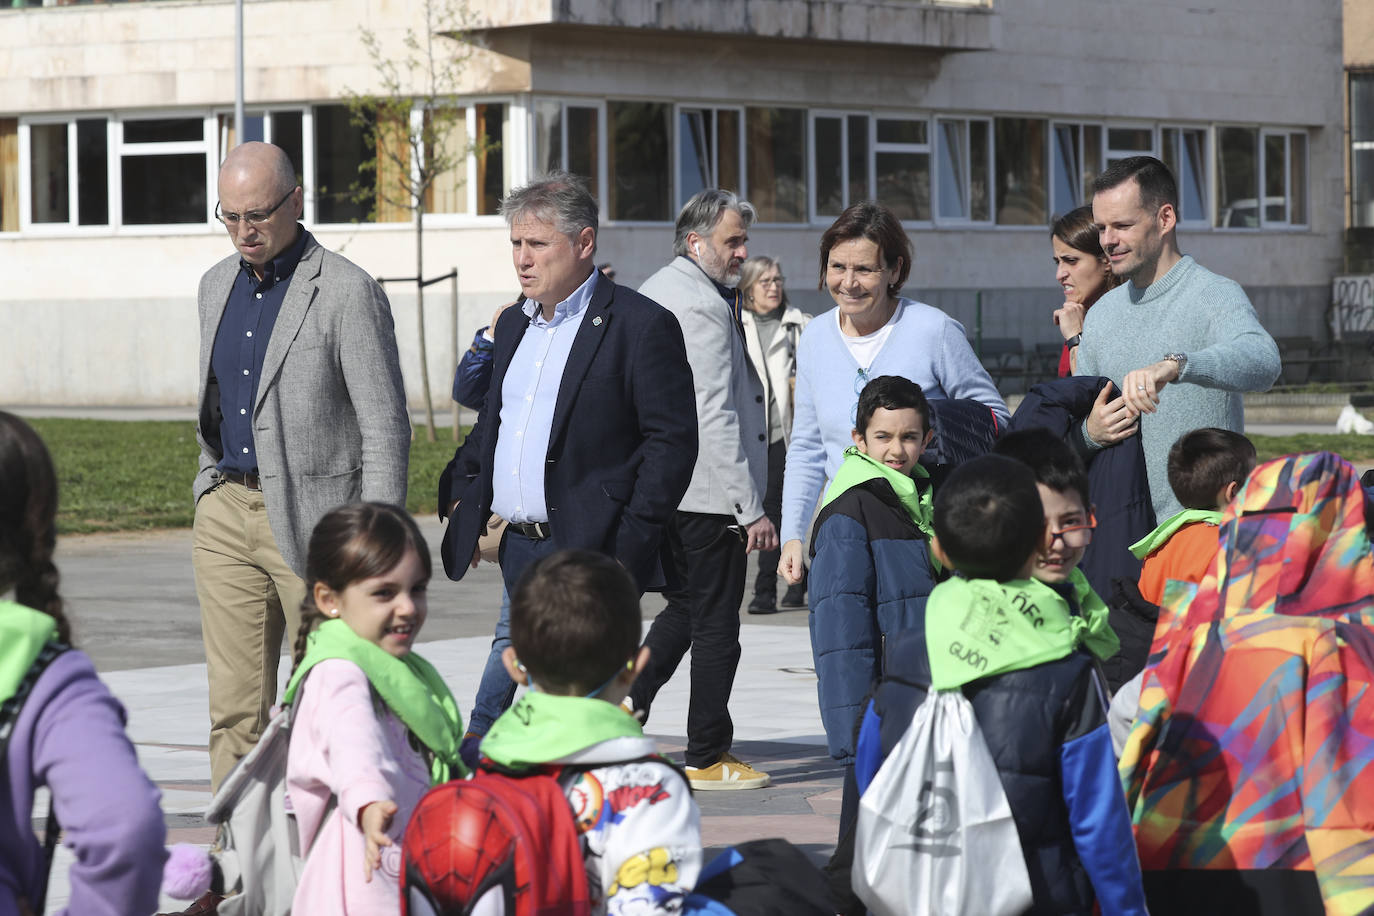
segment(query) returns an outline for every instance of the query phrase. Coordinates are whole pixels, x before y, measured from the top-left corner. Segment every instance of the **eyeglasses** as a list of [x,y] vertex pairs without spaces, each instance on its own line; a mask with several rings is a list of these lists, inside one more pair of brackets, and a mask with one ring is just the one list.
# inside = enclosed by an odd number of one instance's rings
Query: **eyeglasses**
[[775,285],[780,286],[784,285],[785,278],[780,276],[775,278],[763,278],[758,281],[759,284],[767,286]]
[[1087,524],[1068,526],[1059,530],[1047,529],[1048,544],[1052,546],[1056,539],[1062,539],[1065,546],[1070,549],[1077,549],[1085,547],[1091,542],[1096,523],[1095,517],[1090,515]]
[[229,211],[221,212],[219,201],[216,205],[215,217],[226,226],[232,228],[237,227],[241,220],[249,226],[253,226],[267,221],[294,193],[294,187],[272,207],[266,211],[254,210],[241,214]]

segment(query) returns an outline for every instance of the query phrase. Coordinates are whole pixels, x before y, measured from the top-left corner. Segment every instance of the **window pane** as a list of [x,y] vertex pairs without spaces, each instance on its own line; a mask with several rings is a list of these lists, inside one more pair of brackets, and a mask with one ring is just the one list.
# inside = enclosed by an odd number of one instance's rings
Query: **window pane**
[[505,160],[509,152],[506,140],[506,105],[502,103],[478,104],[475,109],[477,122],[476,133],[479,140],[485,142],[485,148],[477,158],[477,213],[483,215],[497,214],[501,199],[507,190]]
[[1374,73],[1351,73],[1349,87],[1350,105],[1350,132],[1352,141],[1374,141]]
[[966,156],[965,143],[966,123],[961,121],[943,121],[939,122],[939,145],[938,160],[939,166],[938,213],[941,218],[963,218],[967,216],[966,201],[966,178],[964,171]]
[[1351,225],[1357,227],[1374,227],[1374,148],[1351,151],[1351,190],[1352,202]]
[[108,142],[106,121],[102,119],[86,119],[77,121],[78,222],[82,225],[106,225],[109,221]]
[[1161,133],[1161,140],[1160,159],[1177,181],[1181,182],[1178,164],[1178,152],[1179,132],[1178,128],[1162,128]]
[[274,112],[270,115],[271,123],[271,142],[285,151],[294,167],[298,184],[303,184],[303,115],[299,110],[288,112]]
[[564,168],[562,141],[562,103],[555,101],[539,100],[534,103],[534,118],[535,170],[538,175],[552,170]]
[[1044,225],[1048,219],[1046,208],[1046,122],[1040,119],[998,118],[995,122],[995,140],[997,223],[1003,225]]
[[975,221],[988,221],[991,217],[990,190],[989,136],[990,130],[988,122],[982,121],[970,121],[968,126],[969,144],[969,162],[970,218]]
[[878,152],[875,156],[878,199],[900,219],[914,221],[930,221],[930,169],[928,153]]
[[124,143],[150,143],[188,141],[200,141],[204,139],[204,122],[198,118],[171,118],[167,119],[126,120],[123,125]]
[[1286,137],[1279,135],[1267,135],[1264,139],[1265,152],[1264,159],[1264,196],[1265,222],[1287,223],[1286,198],[1287,165],[1286,158]]
[[121,159],[122,222],[126,225],[146,225],[204,223],[207,219],[206,157],[202,152],[168,155],[124,155]]
[[469,207],[467,179],[470,147],[467,138],[467,109],[464,105],[451,108],[435,109],[425,113],[426,122],[433,134],[425,152],[427,161],[434,163],[439,159],[446,160],[450,166],[437,173],[425,194],[424,207],[426,213],[469,213]]
[[343,105],[318,106],[314,110],[314,133],[316,221],[322,223],[343,223],[365,220],[368,207],[354,197],[354,185],[361,185],[365,196],[375,195],[375,180],[371,171],[364,172],[360,168],[361,163],[373,157],[360,127],[351,123],[348,109]]
[[1225,127],[1218,129],[1217,182],[1217,227],[1259,227],[1258,195],[1258,131],[1252,128]]
[[594,198],[599,198],[599,151],[598,138],[599,112],[596,108],[570,107],[565,110],[568,123],[567,134],[567,170],[587,179],[589,188]]
[[1101,170],[1102,166],[1102,139],[1103,129],[1098,125],[1085,125],[1083,128],[1082,199],[1085,203],[1091,199],[1093,182]]
[[805,111],[801,109],[778,109],[748,108],[747,113],[748,142],[747,154],[748,197],[757,210],[760,222],[802,222],[806,220],[805,135]]
[[878,143],[926,144],[927,140],[926,131],[927,125],[925,121],[913,120],[900,120],[878,119],[876,129]]
[[1306,199],[1307,193],[1307,143],[1305,134],[1294,133],[1290,135],[1289,222],[1296,225],[1305,225],[1307,221]]
[[816,211],[818,215],[836,216],[845,209],[843,161],[843,120],[838,117],[816,117],[813,123],[816,191]]
[[1051,174],[1052,186],[1052,208],[1055,214],[1063,215],[1080,205],[1080,177],[1082,172],[1079,147],[1080,125],[1055,125],[1053,133],[1053,150]]
[[1180,161],[1176,174],[1179,186],[1180,204],[1182,209],[1181,218],[1191,220],[1206,220],[1206,192],[1205,132],[1201,130],[1182,130],[1180,137]]
[[19,197],[18,193],[19,181],[19,142],[17,118],[0,118],[0,232],[18,231],[20,227]]
[[1153,140],[1152,129],[1147,127],[1139,128],[1126,128],[1110,127],[1108,131],[1108,147],[1114,158],[1123,158],[1118,153],[1129,155],[1143,153],[1149,153],[1153,148]]
[[31,222],[36,223],[69,223],[68,123],[56,124],[34,125],[30,128],[30,158]]
[[669,139],[672,113],[669,104],[649,102],[607,102],[610,160],[609,210],[612,219],[627,220],[667,221],[671,219],[670,204]]
[[[848,134],[848,172],[849,184],[846,206],[870,198],[869,181],[869,118],[863,115],[852,115],[847,118]],[[929,194],[927,189],[925,209],[928,215],[929,209]],[[927,183],[929,169],[927,156]]]
[[709,110],[682,109],[680,113],[678,130],[680,207],[700,191],[715,186],[711,172],[711,162],[713,149],[711,115]]
[[724,110],[716,112],[717,134],[717,187],[737,191],[741,188],[740,155],[742,140],[741,116],[739,112],[734,110]]

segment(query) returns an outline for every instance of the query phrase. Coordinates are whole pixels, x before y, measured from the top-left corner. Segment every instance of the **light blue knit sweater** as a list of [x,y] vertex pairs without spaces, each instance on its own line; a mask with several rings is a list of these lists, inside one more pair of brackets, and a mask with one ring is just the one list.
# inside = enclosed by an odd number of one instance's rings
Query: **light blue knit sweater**
[[[852,444],[851,431],[862,381],[858,377],[859,367],[841,337],[835,308],[809,322],[798,344],[795,411],[785,470],[780,541],[804,539],[822,489],[839,467],[845,449]],[[963,398],[976,400],[990,406],[1004,423],[1009,416],[1005,403],[969,344],[962,325],[937,308],[902,297],[889,337],[865,374],[870,379],[885,375],[903,376],[918,384],[928,399]]]
[[1086,314],[1076,374],[1109,377],[1119,392],[1126,373],[1158,362],[1165,354],[1184,353],[1188,360],[1179,379],[1162,390],[1157,412],[1142,416],[1141,432],[1155,517],[1162,521],[1182,509],[1168,482],[1167,459],[1170,448],[1184,433],[1203,427],[1215,427],[1244,432],[1242,392],[1268,390],[1280,374],[1281,362],[1276,343],[1260,323],[1242,286],[1197,264],[1191,256],[1185,256],[1160,279],[1142,289],[1129,282],[1105,294]]

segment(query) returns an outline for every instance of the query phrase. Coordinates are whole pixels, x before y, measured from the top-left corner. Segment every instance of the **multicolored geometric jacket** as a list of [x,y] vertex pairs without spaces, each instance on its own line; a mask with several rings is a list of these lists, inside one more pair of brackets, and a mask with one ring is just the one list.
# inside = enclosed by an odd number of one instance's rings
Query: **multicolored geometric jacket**
[[[1349,914],[1374,912],[1374,690],[1374,563],[1365,515],[1365,497],[1352,466],[1331,452],[1283,457],[1256,468],[1222,518],[1219,556],[1200,586],[1169,583],[1144,678],[1139,715],[1120,763],[1151,904],[1155,912],[1319,912]],[[1229,901],[1218,910],[1206,898]]]

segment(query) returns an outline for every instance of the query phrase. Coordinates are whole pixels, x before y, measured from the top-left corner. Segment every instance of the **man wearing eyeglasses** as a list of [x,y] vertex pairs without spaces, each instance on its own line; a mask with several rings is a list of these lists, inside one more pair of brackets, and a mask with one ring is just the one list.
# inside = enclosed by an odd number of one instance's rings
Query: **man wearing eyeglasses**
[[193,556],[208,667],[212,790],[258,739],[276,696],[276,672],[283,635],[295,639],[299,625],[306,547],[314,525],[330,508],[361,499],[404,505],[410,430],[389,302],[377,283],[356,265],[323,247],[302,227],[303,193],[290,160],[278,146],[247,142],[228,153],[219,173],[216,217],[224,224],[237,251],[208,270],[200,282],[198,301],[201,332],[199,414],[200,467],[193,486],[196,503]]

